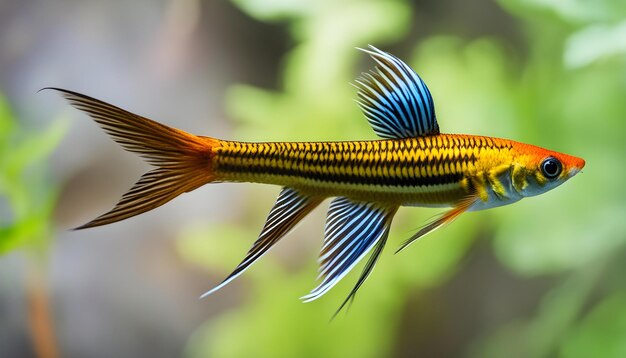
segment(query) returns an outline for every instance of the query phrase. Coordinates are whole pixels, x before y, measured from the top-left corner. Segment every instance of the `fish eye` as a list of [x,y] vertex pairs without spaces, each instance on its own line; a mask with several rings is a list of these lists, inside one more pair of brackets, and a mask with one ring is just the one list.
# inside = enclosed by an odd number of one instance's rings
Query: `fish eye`
[[559,176],[562,170],[562,165],[558,159],[551,157],[547,157],[549,158],[544,159],[540,166],[542,174],[549,179],[553,179]]

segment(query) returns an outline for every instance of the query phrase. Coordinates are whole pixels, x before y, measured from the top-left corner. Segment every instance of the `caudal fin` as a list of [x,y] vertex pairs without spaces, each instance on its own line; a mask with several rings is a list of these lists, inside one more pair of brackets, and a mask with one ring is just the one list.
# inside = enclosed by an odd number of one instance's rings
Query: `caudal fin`
[[149,211],[162,205],[181,194],[195,189],[214,180],[212,165],[213,148],[219,145],[219,141],[212,138],[196,136],[137,115],[88,96],[59,88],[45,88],[60,92],[74,107],[85,112],[95,120],[113,139],[127,150],[138,154],[157,167],[142,176],[136,184],[122,197],[112,210],[75,229],[81,229],[109,224]]

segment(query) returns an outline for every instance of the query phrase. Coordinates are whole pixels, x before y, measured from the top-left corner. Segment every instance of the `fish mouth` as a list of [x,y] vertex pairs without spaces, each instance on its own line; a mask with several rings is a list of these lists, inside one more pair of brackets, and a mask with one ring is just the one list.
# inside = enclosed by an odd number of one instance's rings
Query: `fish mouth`
[[568,173],[568,178],[570,178],[574,176],[580,172],[581,172],[583,167],[584,167],[584,163],[583,161],[583,165],[579,167],[575,167],[570,169]]
[[572,164],[571,168],[568,173],[568,178],[570,178],[577,174],[582,170],[586,163],[584,159],[580,158],[575,158],[575,160]]
[[574,176],[580,172],[582,168],[573,168],[569,170],[568,175],[567,177],[570,178]]

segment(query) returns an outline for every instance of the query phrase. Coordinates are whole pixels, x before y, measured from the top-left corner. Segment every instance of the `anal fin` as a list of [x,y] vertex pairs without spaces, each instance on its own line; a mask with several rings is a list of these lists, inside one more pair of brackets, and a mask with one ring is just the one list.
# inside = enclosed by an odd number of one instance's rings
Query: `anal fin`
[[389,233],[389,225],[387,225],[385,231],[382,236],[379,240],[375,245],[374,250],[368,260],[364,267],[362,272],[357,282],[353,288],[336,311],[333,316],[334,319],[339,313],[345,306],[348,302],[352,302],[357,292],[362,285],[369,276],[378,260],[386,243]]
[[356,202],[344,197],[338,197],[331,202],[326,221],[324,242],[320,255],[320,277],[323,281],[307,295],[301,298],[306,302],[314,300],[322,296],[337,283],[374,247],[377,247],[365,267],[356,285],[342,305],[340,309],[354,296],[373,268],[385,244],[391,222],[398,207],[387,207],[365,202]]

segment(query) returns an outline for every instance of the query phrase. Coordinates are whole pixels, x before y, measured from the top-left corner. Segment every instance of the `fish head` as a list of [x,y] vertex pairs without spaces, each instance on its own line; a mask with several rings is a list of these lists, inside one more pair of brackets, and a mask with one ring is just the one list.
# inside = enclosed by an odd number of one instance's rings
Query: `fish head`
[[525,145],[517,156],[511,177],[513,186],[521,196],[526,197],[538,195],[546,192],[557,187],[580,172],[585,165],[585,161],[581,158],[529,145]]

